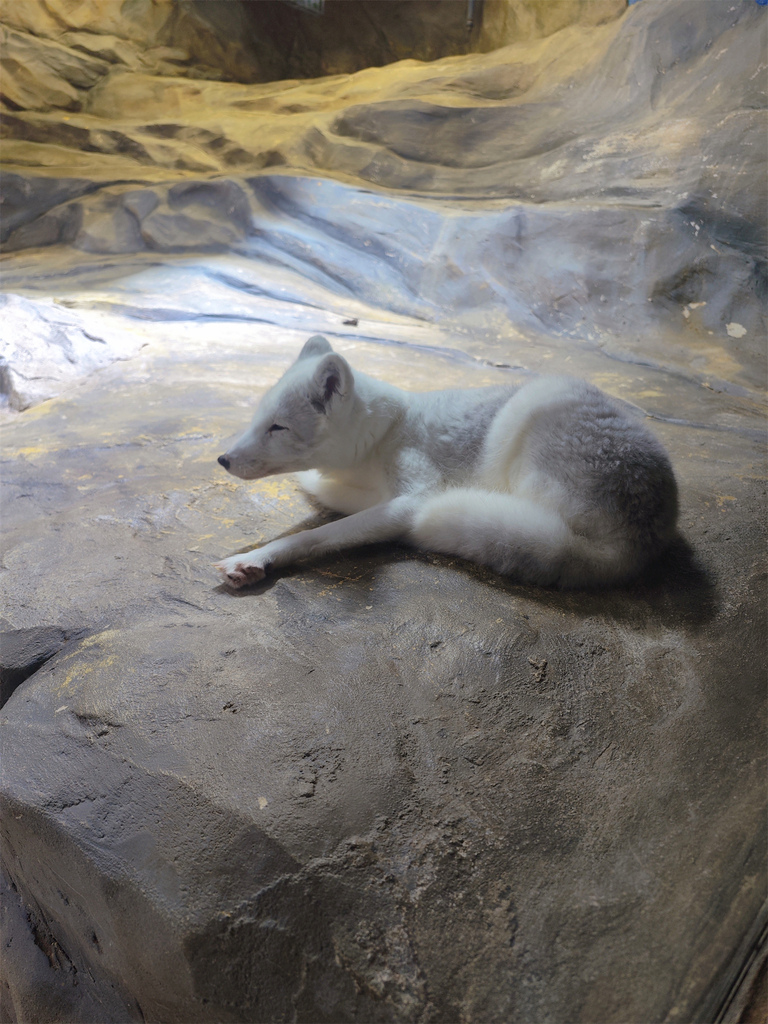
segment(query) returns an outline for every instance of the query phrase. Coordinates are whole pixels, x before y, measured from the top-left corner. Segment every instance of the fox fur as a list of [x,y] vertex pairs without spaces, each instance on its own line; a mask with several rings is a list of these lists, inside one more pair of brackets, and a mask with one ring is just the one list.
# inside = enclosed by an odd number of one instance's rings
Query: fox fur
[[251,425],[218,462],[230,473],[245,480],[296,472],[301,485],[318,501],[346,518],[272,541],[249,552],[226,558],[216,566],[232,587],[258,582],[269,572],[302,559],[373,542],[397,541],[474,561],[527,584],[573,588],[617,585],[634,577],[666,547],[676,531],[677,487],[669,458],[656,437],[597,388],[584,381],[566,377],[540,377],[518,388],[503,386],[418,393],[407,392],[356,371],[322,336],[313,336],[280,381],[263,396]]

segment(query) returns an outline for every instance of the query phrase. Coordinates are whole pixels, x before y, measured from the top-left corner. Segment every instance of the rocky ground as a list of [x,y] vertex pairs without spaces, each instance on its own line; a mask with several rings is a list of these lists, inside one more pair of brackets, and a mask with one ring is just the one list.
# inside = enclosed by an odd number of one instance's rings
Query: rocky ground
[[[287,84],[223,81],[114,62],[65,102],[14,100],[5,120],[3,451],[3,833],[7,871],[3,1012],[16,1021],[684,1021],[736,1019],[760,961],[765,897],[764,246],[765,10],[751,1],[643,0],[622,16],[496,50]],[[242,593],[219,586],[211,562],[320,517],[290,480],[236,483],[214,461],[308,336],[321,331],[360,369],[413,389],[517,382],[553,368],[589,378],[643,414],[670,451],[681,488],[681,540],[635,585],[613,592],[564,594],[523,587],[457,561],[384,545],[297,567]]]

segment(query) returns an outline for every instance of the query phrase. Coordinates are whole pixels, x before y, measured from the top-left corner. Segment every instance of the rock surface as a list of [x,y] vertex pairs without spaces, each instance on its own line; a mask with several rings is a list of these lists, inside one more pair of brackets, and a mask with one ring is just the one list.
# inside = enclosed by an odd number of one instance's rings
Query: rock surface
[[[761,933],[765,895],[765,565],[762,383],[760,86],[765,12],[756,5],[642,0],[623,19],[495,52],[278,87],[108,72],[69,114],[15,111],[6,152],[6,312],[18,325],[6,375],[19,408],[3,425],[3,631],[83,631],[17,687],[3,710],[2,832],[11,887],[4,903],[4,1012],[10,1020],[104,1021],[684,1021],[717,1019]],[[211,561],[320,518],[289,479],[235,484],[214,461],[309,335],[321,332],[360,369],[411,389],[508,383],[554,368],[587,377],[644,413],[671,453],[681,486],[681,539],[667,559],[630,589],[588,594],[536,591],[459,562],[384,545],[301,566],[237,595],[218,585]],[[21,329],[73,367],[41,391],[26,391]],[[92,362],[114,337],[130,360]]]
[[156,76],[222,80],[248,83],[349,73],[403,59],[434,60],[451,54],[492,50],[509,43],[544,37],[573,24],[592,26],[610,21],[626,10],[627,0],[487,0],[476,4],[470,25],[466,0],[325,0],[322,18],[279,0],[134,0],[130,3],[111,0],[0,0],[0,56],[3,71],[2,102],[16,110],[80,109],[87,91],[108,72],[142,72]]
[[[410,62],[336,79],[251,86],[110,72],[88,91],[82,111],[68,116],[27,113],[6,115],[4,225],[6,250],[30,254],[6,266],[6,288],[30,283],[31,260],[44,258],[49,274],[63,245],[68,276],[108,267],[112,277],[129,272],[128,255],[149,259],[207,251],[240,253],[250,268],[279,266],[334,290],[410,316],[463,320],[475,331],[492,320],[602,344],[619,333],[651,354],[654,336],[692,333],[724,339],[729,325],[744,333],[730,345],[754,372],[762,363],[765,287],[764,212],[768,198],[763,167],[765,77],[761,70],[766,13],[755,4],[644,2],[623,17],[588,31],[576,26],[534,43],[425,65]],[[72,267],[69,246],[84,254]]]
[[19,411],[59,393],[71,382],[103,366],[134,355],[145,342],[139,330],[133,329],[119,318],[82,310],[74,311],[67,308],[66,302],[41,299],[32,300],[16,295],[0,294],[0,315],[3,325],[3,340],[0,344],[0,391],[10,408]]
[[239,3],[213,4],[195,0],[180,3],[175,0],[134,0],[130,4],[112,0],[35,0],[0,0],[1,46],[3,75],[3,103],[19,110],[80,109],[89,88],[110,71],[140,71],[165,77],[222,78],[248,82],[276,76],[271,72],[283,70],[272,52],[261,47],[251,31],[244,5]]

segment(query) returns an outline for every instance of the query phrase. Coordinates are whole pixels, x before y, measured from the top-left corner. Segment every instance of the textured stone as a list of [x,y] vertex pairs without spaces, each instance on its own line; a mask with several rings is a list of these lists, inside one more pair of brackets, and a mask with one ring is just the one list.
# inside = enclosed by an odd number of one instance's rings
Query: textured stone
[[[93,81],[85,79],[81,70],[74,79],[70,68],[97,68],[103,74],[109,64],[166,76],[184,75],[252,81],[271,76],[275,61],[268,49],[262,48],[261,61],[252,48],[259,42],[253,38],[241,3],[212,4],[199,0],[183,3],[172,0],[134,0],[129,5],[115,0],[23,0],[1,0],[0,23],[10,28],[15,47],[23,47],[30,66],[21,76],[27,92],[21,105],[28,110],[62,106],[76,109],[77,99],[66,95],[62,103],[46,84],[49,64],[58,73],[78,88],[89,88]],[[21,72],[15,61],[5,69],[4,79]]]
[[72,51],[56,43],[31,38],[24,34],[12,31],[0,26],[0,57],[3,73],[3,98],[11,107],[29,110],[46,110],[51,108],[80,109],[80,88],[90,88],[106,72],[107,65]]
[[259,41],[268,42],[282,57],[281,77],[290,78],[352,73],[368,67],[386,65],[404,58],[430,62],[448,55],[493,50],[508,44],[545,36],[573,24],[594,25],[617,18],[627,8],[626,0],[488,0],[475,4],[470,25],[468,0],[355,0],[354,5],[342,0],[326,0],[321,18],[271,0],[261,1],[244,6]]
[[87,1024],[103,1024],[107,1021],[127,1021],[137,1019],[135,1005],[125,1004],[116,994],[112,986],[100,979],[84,989],[78,984],[77,969],[38,915],[31,925],[29,908],[23,904],[15,887],[0,873],[0,939],[3,945],[3,982],[0,986],[0,1019],[11,1022],[24,1021],[63,1021]]
[[111,67],[156,75],[247,82],[347,73],[404,59],[433,60],[450,54],[494,49],[511,42],[548,35],[574,22],[591,26],[617,17],[626,7],[626,0],[484,0],[473,28],[467,25],[467,0],[327,0],[322,18],[277,0],[136,0],[128,5],[115,0],[1,0],[3,100],[15,110],[79,110],[84,93]]
[[521,0],[483,0],[480,16],[480,35],[477,48],[482,51],[488,51],[513,42],[545,37],[574,24],[587,28],[599,25],[614,19],[626,9],[626,0]]
[[125,323],[114,319],[71,313],[64,305],[49,301],[33,301],[18,295],[0,294],[0,315],[4,324],[0,345],[0,394],[12,409],[19,411],[59,393],[69,384],[83,376],[118,359],[124,359],[134,354],[145,342],[140,331]]
[[[352,80],[293,83],[283,89],[110,73],[88,92],[85,113],[55,125],[32,114],[7,118],[6,160],[56,160],[58,173],[31,178],[17,165],[8,187],[18,194],[17,180],[28,180],[37,198],[10,221],[9,250],[71,242],[86,251],[108,254],[235,249],[250,259],[288,262],[313,278],[327,265],[340,292],[370,295],[385,281],[375,303],[408,315],[468,314],[472,330],[479,313],[595,342],[618,331],[639,336],[675,325],[682,335],[695,325],[720,337],[729,323],[741,324],[754,367],[763,356],[765,264],[764,211],[768,199],[763,164],[765,81],[758,71],[766,32],[764,13],[756,4],[641,3],[620,19],[587,32],[572,27],[529,45],[435,63],[366,71]],[[62,201],[62,192],[86,174],[102,177],[84,194]],[[340,180],[333,185],[315,181],[317,170]],[[202,202],[173,201],[181,193],[205,197]],[[368,201],[370,186],[384,191],[375,204]],[[149,194],[141,204],[135,199],[139,185]]]

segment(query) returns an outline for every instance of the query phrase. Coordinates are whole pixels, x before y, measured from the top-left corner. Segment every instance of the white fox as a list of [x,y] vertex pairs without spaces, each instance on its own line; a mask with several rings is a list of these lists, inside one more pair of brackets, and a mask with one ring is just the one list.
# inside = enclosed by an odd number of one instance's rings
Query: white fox
[[669,459],[660,443],[602,392],[582,380],[543,376],[515,390],[511,385],[412,394],[358,372],[319,335],[308,339],[295,363],[261,401],[251,426],[218,461],[227,471],[245,480],[298,471],[300,484],[322,504],[348,517],[272,541],[259,548],[216,563],[230,585],[238,587],[261,580],[268,572],[301,559],[373,542],[402,541],[430,551],[460,556],[527,583],[570,588],[609,585],[627,581],[663,550],[674,535],[677,512],[677,487]]

